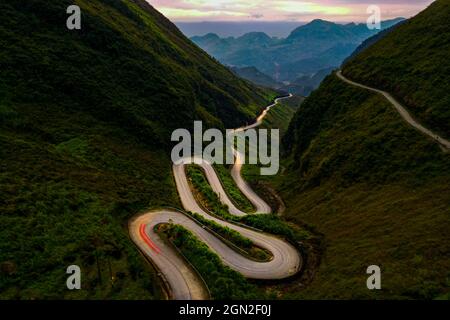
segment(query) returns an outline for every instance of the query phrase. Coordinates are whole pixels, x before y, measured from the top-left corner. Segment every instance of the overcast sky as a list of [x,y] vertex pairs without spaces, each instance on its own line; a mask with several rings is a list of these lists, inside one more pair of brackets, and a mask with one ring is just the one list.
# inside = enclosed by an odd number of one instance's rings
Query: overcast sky
[[383,20],[401,16],[408,18],[425,9],[434,0],[308,0],[304,1],[294,0],[146,0],[152,5],[173,21],[309,21],[318,18],[334,21],[348,22],[353,21],[357,22],[366,21],[368,16],[366,12],[369,5],[373,4],[378,5],[381,9]]

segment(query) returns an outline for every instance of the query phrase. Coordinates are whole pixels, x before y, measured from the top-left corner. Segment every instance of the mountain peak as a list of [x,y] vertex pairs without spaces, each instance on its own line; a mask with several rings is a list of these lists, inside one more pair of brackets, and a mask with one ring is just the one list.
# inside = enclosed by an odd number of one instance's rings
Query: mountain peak
[[312,25],[329,24],[336,24],[333,22],[321,19],[315,19],[313,20],[307,24],[305,25]]
[[240,40],[257,40],[262,41],[260,40],[266,41],[270,41],[271,39],[266,33],[262,32],[249,32],[251,33],[247,33],[238,38]]
[[205,35],[204,38],[207,39],[220,39],[220,37],[215,33],[209,33]]
[[343,26],[332,22],[320,19],[315,19],[305,25],[303,25],[293,30],[287,39],[293,40],[294,39],[300,39],[307,38],[320,37],[331,32],[339,32],[339,30],[343,29]]

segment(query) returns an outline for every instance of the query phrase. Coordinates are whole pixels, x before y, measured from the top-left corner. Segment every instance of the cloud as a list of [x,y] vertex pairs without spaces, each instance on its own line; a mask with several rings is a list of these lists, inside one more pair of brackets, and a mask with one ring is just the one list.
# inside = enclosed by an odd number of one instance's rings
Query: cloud
[[237,12],[222,10],[209,10],[187,9],[183,9],[167,7],[160,7],[158,10],[166,16],[173,19],[180,19],[203,18],[207,17],[209,18],[222,17],[220,18],[227,17],[244,17],[249,16],[243,12]]
[[309,2],[289,1],[277,1],[274,5],[274,9],[280,12],[292,14],[297,14],[295,13],[304,14],[325,14],[344,15],[350,13],[351,11],[350,7],[338,6],[322,5],[318,3]]
[[298,19],[304,21],[316,18],[320,18],[337,21],[365,21],[367,17],[366,8],[372,4],[379,5],[384,19],[400,16],[409,17],[422,10],[434,0],[146,0],[170,19],[180,21],[241,21],[251,19],[256,19],[272,21],[278,21]]
[[256,19],[261,19],[265,16],[262,14],[253,14],[252,13],[251,18]]

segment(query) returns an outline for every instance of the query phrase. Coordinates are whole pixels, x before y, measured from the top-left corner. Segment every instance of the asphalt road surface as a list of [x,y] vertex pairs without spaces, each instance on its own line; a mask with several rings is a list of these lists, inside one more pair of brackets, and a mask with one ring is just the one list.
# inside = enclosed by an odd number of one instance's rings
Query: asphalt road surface
[[344,77],[340,69],[337,73],[338,77],[345,82],[351,85],[369,90],[380,94],[384,96],[394,107],[400,115],[406,122],[419,131],[431,138],[437,143],[443,147],[443,149],[447,151],[450,150],[450,142],[437,134],[426,128],[415,120],[409,113],[405,107],[403,106],[388,93],[384,91],[363,85],[350,80]]
[[[254,244],[271,252],[274,258],[267,262],[258,262],[241,255],[211,233],[200,226],[194,221],[182,213],[175,210],[157,210],[138,216],[131,220],[129,225],[130,235],[134,242],[159,271],[169,289],[172,299],[189,300],[187,299],[201,300],[210,298],[205,284],[185,259],[180,256],[173,248],[162,240],[154,230],[159,224],[170,223],[181,225],[193,233],[222,259],[223,263],[248,278],[255,279],[281,279],[289,277],[297,273],[301,269],[302,259],[300,253],[289,243],[278,237],[227,222],[209,215],[197,202],[190,188],[185,169],[185,161],[173,165],[173,172],[179,196],[185,211],[195,212],[208,219],[235,230],[245,237],[249,238]],[[242,156],[235,152],[236,160],[232,172],[232,176],[238,186],[245,196],[254,204],[257,213],[266,214],[271,212],[270,206],[253,191],[241,176]],[[219,194],[221,201],[227,205],[231,214],[241,216],[247,214],[237,208],[227,195],[213,167],[208,163],[204,161],[200,165],[204,170],[209,183],[215,192]],[[259,126],[269,110],[278,104],[282,97],[266,108],[255,124],[235,130],[242,131]]]

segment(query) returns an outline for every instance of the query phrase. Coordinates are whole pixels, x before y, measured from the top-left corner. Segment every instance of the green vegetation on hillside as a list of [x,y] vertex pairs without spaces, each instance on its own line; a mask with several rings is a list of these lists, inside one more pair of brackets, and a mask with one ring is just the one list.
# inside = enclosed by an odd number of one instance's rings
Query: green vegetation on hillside
[[[135,213],[147,207],[177,203],[178,199],[170,175],[169,158],[159,151],[151,151],[130,135],[125,146],[124,139],[127,135],[123,130],[98,121],[83,113],[71,113],[62,115],[58,107],[46,106],[45,110],[34,107],[23,106],[19,125],[16,129],[0,127],[0,156],[1,160],[0,181],[0,225],[0,263],[2,270],[0,276],[1,298],[16,299],[59,299],[63,298],[92,299],[138,299],[161,298],[155,275],[148,267],[128,237],[126,221]],[[82,272],[82,290],[69,292],[65,284],[67,276],[65,270],[71,264],[80,265]],[[111,275],[115,278],[111,284]]]
[[296,111],[304,100],[304,98],[300,96],[293,96],[292,98],[286,99],[281,100],[279,104],[271,109],[267,114],[259,128],[264,129],[280,129],[280,136],[283,136],[286,132],[288,128],[290,122],[294,115]]
[[160,228],[159,232],[166,234],[168,238],[181,252],[186,258],[198,271],[203,277],[211,292],[212,298],[217,300],[262,299],[266,295],[254,285],[250,284],[241,274],[224,265],[218,256],[209,249],[207,245],[197,239],[192,233],[181,226],[177,225],[166,225]]
[[222,226],[214,221],[206,219],[202,215],[195,213],[190,213],[192,216],[194,218],[202,224],[215,232],[224,238],[228,240],[237,246],[243,249],[250,249],[253,244],[249,239],[244,237],[239,233],[227,227]]
[[343,69],[343,74],[352,80],[387,91],[403,102],[416,117],[427,126],[450,138],[450,66],[448,62],[450,49],[450,2],[446,0],[437,0],[431,4],[429,8],[410,20],[404,23],[378,42],[372,45],[347,63]]
[[[295,95],[289,99],[282,100],[279,105],[271,109],[264,119],[259,129],[279,129],[281,138],[285,135],[290,123],[296,112],[301,105],[305,98],[303,97]],[[249,165],[247,164],[243,166],[241,174],[244,178],[259,195],[271,206],[274,212],[283,207],[283,205],[277,195],[274,195],[273,191],[268,189],[268,182],[269,184],[278,176],[263,176],[260,174],[262,165]],[[279,173],[285,171],[285,165],[281,161]],[[280,157],[283,153],[283,143],[280,146]]]
[[253,205],[245,196],[237,186],[231,176],[230,169],[225,165],[214,165],[215,170],[225,190],[230,198],[235,203],[236,207],[242,211],[247,213],[251,213],[255,211],[255,209]]
[[194,119],[202,119],[208,126],[224,127],[235,127],[253,118],[266,103],[266,94],[251,86],[215,61],[188,40],[167,20],[143,0],[108,0],[96,1],[76,0],[82,11],[82,29],[78,31],[69,31],[64,24],[67,18],[66,9],[73,1],[65,0],[51,3],[42,0],[12,1],[3,1],[0,8],[1,16],[0,37],[2,41],[2,50],[0,54],[0,69],[2,73],[0,85],[1,104],[8,106],[24,103],[36,105],[54,104],[63,106],[68,110],[81,110],[92,114],[95,118],[117,123],[150,145],[170,145],[170,135],[174,128],[191,128]]
[[[33,0],[6,0],[0,2],[0,223],[0,298],[29,299],[150,299],[162,297],[155,275],[128,237],[127,222],[132,215],[149,207],[179,204],[171,173],[171,161],[167,155],[172,129],[181,127],[191,128],[194,119],[206,121],[206,125],[221,128],[238,126],[254,118],[273,93],[259,90],[238,78],[185,38],[173,24],[142,0],[67,0],[55,1]],[[82,269],[82,291],[69,292],[66,287],[66,267],[77,263]],[[66,29],[67,7],[75,3],[82,8],[82,28],[79,32]]]
[[224,226],[214,221],[205,218],[201,215],[197,213],[190,212],[189,214],[202,225],[206,227],[214,232],[224,239],[226,244],[240,253],[245,255],[250,258],[260,261],[269,261],[272,255],[268,251],[256,246],[251,240],[243,236],[238,232],[234,230]]
[[230,214],[227,206],[221,203],[219,198],[208,183],[201,169],[196,166],[188,166],[188,177],[189,177],[197,199],[209,212],[223,219],[228,221],[240,223],[272,234],[281,236],[293,242],[298,242],[310,238],[312,235],[307,231],[285,221],[279,216],[275,214],[251,214],[241,217]]
[[[281,100],[279,104],[271,109],[263,120],[262,124],[256,129],[279,129],[281,139],[286,133],[290,123],[296,112],[301,105],[305,98],[303,97],[294,95],[294,96],[288,99]],[[260,171],[261,165],[252,165],[244,164],[241,173],[246,181],[250,182],[255,189],[259,187],[255,184],[260,181],[270,181],[274,178],[271,176],[261,176]],[[258,146],[249,145],[247,141],[246,147],[247,145],[246,151],[248,155],[249,149],[256,148]],[[284,144],[280,144],[280,153],[283,153]],[[279,169],[283,171],[283,168]]]
[[238,220],[239,217],[232,215],[228,212],[228,206],[222,203],[219,198],[218,194],[216,194],[209,184],[207,179],[203,171],[200,167],[193,165],[189,165],[187,168],[186,173],[189,180],[195,197],[197,202],[204,208],[210,212],[215,214],[223,218],[231,220]]
[[[401,299],[422,298],[429,299],[441,296],[449,292],[450,262],[450,218],[450,156],[442,151],[436,144],[406,124],[389,103],[382,97],[369,91],[348,85],[332,74],[302,105],[296,114],[284,139],[287,155],[288,170],[277,178],[277,187],[287,204],[286,217],[301,223],[306,223],[324,234],[326,247],[322,262],[314,280],[305,290],[292,294],[291,298],[388,298]],[[366,286],[366,268],[373,264],[381,266],[383,291],[369,291]]]

